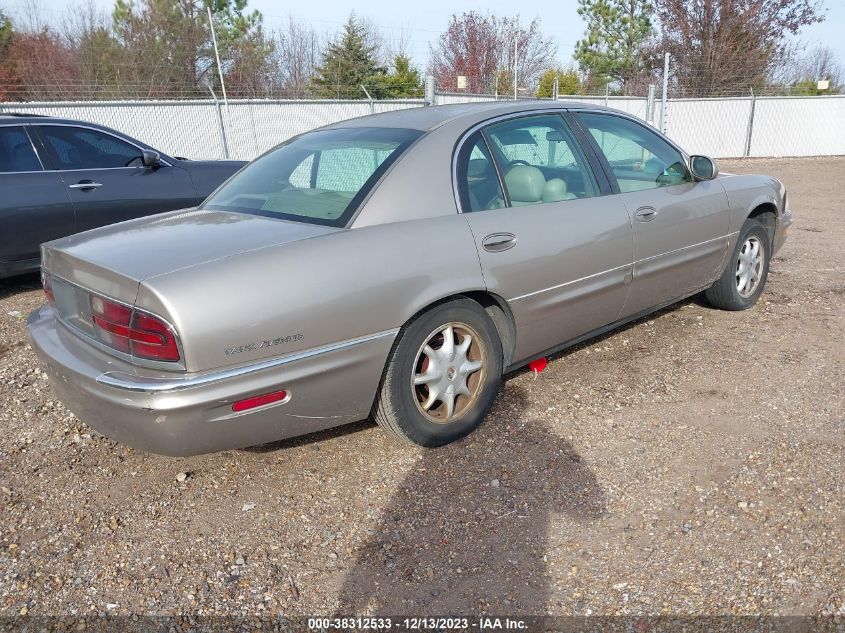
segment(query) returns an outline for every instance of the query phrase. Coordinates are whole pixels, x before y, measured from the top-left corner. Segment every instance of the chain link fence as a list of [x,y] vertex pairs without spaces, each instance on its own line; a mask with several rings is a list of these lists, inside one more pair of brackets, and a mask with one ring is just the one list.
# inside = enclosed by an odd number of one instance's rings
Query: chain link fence
[[[294,135],[341,120],[382,112],[427,105],[423,99],[390,100],[229,100],[228,104],[209,100],[158,101],[0,103],[0,112],[22,112],[75,119],[102,124],[139,139],[172,155],[198,159],[227,158],[249,160]],[[668,99],[664,113],[659,99],[652,101],[645,97],[587,96],[562,96],[559,100],[604,105],[631,114],[659,128],[688,151],[719,157],[751,157],[845,155],[845,95],[814,97],[727,97],[698,99],[682,98]],[[507,99],[502,96],[436,93],[432,101],[438,105]]]

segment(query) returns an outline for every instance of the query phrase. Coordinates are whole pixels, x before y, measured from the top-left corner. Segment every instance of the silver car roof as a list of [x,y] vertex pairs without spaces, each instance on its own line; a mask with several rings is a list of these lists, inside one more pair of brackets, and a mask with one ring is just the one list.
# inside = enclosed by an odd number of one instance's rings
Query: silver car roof
[[478,102],[424,107],[415,107],[369,115],[351,119],[328,125],[324,129],[359,127],[394,127],[430,131],[450,122],[463,121],[467,128],[489,118],[516,112],[569,108],[611,110],[598,105],[580,102],[527,100],[511,101]]

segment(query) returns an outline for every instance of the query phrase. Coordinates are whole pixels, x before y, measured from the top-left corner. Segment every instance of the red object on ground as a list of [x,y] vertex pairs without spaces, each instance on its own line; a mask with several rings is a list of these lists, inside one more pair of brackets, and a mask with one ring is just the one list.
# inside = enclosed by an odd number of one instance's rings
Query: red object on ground
[[531,371],[538,373],[542,372],[546,368],[548,364],[548,360],[544,357],[529,362],[528,367]]

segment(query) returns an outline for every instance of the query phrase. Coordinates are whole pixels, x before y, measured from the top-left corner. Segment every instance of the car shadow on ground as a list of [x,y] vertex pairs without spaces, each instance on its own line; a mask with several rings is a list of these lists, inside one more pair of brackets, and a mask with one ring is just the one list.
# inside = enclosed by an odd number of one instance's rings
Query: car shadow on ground
[[0,300],[7,298],[20,293],[41,289],[41,283],[39,273],[32,273],[6,278],[0,278]]
[[[546,356],[549,362],[559,360],[586,348],[596,346],[607,339],[615,337],[648,321],[653,321],[665,315],[671,314],[689,305],[693,305],[710,309],[707,303],[703,293],[699,293],[636,319],[578,343]],[[526,364],[507,373],[504,379],[506,381],[531,371]]]
[[596,478],[567,441],[548,430],[542,422],[525,418],[528,399],[521,386],[507,383],[487,424],[466,439],[442,448],[424,451],[394,493],[364,545],[357,549],[353,566],[347,574],[338,601],[344,614],[378,613],[382,615],[502,612],[525,614],[544,614],[553,587],[546,560],[552,518],[562,513],[577,521],[589,521],[603,513],[605,499]]
[[[548,356],[549,361],[556,361],[585,348],[596,345],[601,342],[635,327],[644,322],[657,319],[666,314],[670,314],[691,304],[703,307],[708,307],[702,292],[693,296],[649,314],[602,334],[596,336]],[[328,439],[356,433],[376,425],[370,418],[353,423],[288,439],[281,440],[263,445],[241,449],[242,451],[256,453],[266,453],[320,442]],[[527,366],[523,366],[509,372],[504,376],[500,393],[499,399],[506,398],[508,382],[520,375],[530,372]]]

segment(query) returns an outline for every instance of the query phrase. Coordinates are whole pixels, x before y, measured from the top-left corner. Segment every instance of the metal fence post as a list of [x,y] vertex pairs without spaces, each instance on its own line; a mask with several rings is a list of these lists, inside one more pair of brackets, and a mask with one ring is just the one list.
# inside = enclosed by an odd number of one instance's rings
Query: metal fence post
[[361,89],[362,89],[366,96],[369,102],[370,110],[370,114],[373,114],[375,111],[373,99],[371,95],[367,90],[364,84],[360,84]]
[[426,106],[435,105],[436,101],[435,90],[435,79],[433,75],[429,75],[426,79],[425,84],[425,92],[424,101]]
[[224,156],[225,159],[229,159],[230,157],[227,139],[225,129],[223,117],[219,101],[209,83],[208,88],[212,96],[217,114],[219,133],[223,148]]
[[756,98],[752,86],[751,91],[751,101],[747,128],[745,148],[744,157],[749,157],[751,148],[756,102]]
[[655,100],[656,88],[654,84],[650,84],[648,87],[648,91],[646,109],[646,122],[653,126],[655,123],[654,119],[655,115]]
[[660,128],[661,132],[665,134],[667,132],[668,114],[667,110],[668,100],[667,96],[668,90],[669,60],[670,57],[668,51],[664,55],[664,66],[662,87],[661,108],[661,123]]

